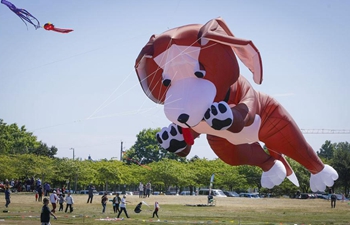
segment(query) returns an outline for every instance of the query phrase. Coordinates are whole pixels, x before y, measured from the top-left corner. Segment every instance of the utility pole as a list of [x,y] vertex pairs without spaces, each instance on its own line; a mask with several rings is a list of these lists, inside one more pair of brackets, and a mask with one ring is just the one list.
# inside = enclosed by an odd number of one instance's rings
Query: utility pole
[[120,156],[120,161],[122,161],[123,149],[123,141],[121,141],[121,145]]
[[73,150],[73,162],[75,157],[75,152],[74,148],[70,148],[70,150]]

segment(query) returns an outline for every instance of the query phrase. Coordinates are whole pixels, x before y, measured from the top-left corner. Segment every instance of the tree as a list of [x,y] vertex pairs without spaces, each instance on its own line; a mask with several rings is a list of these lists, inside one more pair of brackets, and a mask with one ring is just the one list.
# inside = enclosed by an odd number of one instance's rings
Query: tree
[[23,154],[28,153],[28,149],[34,148],[38,146],[38,143],[35,136],[32,135],[32,133],[26,131],[25,125],[20,128],[19,128],[16,123],[8,125],[4,123],[2,119],[0,119],[0,153],[3,154]]
[[120,183],[123,181],[119,167],[120,167],[121,163],[120,161],[112,161],[114,160],[108,161],[103,160],[95,163],[96,175],[96,182],[101,185],[103,184],[105,190],[107,191],[109,183],[110,184],[115,184]]
[[336,186],[342,186],[344,189],[344,193],[349,193],[350,183],[350,144],[347,142],[340,142],[335,145],[335,149],[334,154],[333,163],[332,165],[334,168],[338,173],[339,177],[337,181],[335,182]]
[[156,162],[154,162],[149,165],[152,169],[150,173],[153,182],[164,185],[166,191],[171,186],[179,186],[180,183],[184,182],[188,174],[188,170],[186,173],[185,164],[178,162],[174,160],[167,159],[163,159],[163,160]]
[[157,162],[165,158],[173,159],[183,162],[187,160],[185,158],[179,157],[175,154],[171,153],[167,151],[158,144],[156,137],[156,133],[160,131],[160,128],[154,129],[149,128],[148,130],[144,129],[137,135],[137,139],[134,145],[130,149],[125,152],[124,160],[130,160],[128,161],[134,160],[143,164],[147,164],[153,162]]
[[47,156],[53,158],[57,153],[58,149],[53,146],[49,148],[48,146],[40,141],[37,141],[37,137],[32,134],[33,133],[27,131],[24,125],[20,129],[16,123],[8,125],[4,123],[2,119],[0,119],[0,154],[23,154],[32,153],[38,155]]
[[218,166],[218,172],[216,172],[217,176],[215,176],[216,180],[215,183],[219,185],[220,189],[228,190],[232,191],[233,190],[243,190],[248,188],[249,186],[247,182],[246,176],[240,173],[239,171],[239,167],[230,165],[225,163],[219,159],[213,161],[213,163],[217,162]]
[[45,156],[52,158],[57,154],[58,149],[54,146],[48,147],[47,144],[43,143],[40,140],[39,145],[39,146],[35,148],[29,150],[29,153],[32,154],[38,155]]
[[79,176],[77,180],[82,188],[82,189],[86,189],[86,188],[88,185],[93,183],[96,176],[97,172],[93,167],[93,165],[96,163],[90,160],[78,161],[80,160],[76,160],[73,162],[77,163],[80,170]]
[[245,176],[246,179],[248,184],[250,185],[250,188],[256,188],[260,189],[261,187],[261,181],[262,169],[256,166],[242,165],[240,166],[238,166],[238,170],[241,175]]
[[326,140],[324,144],[321,147],[319,152],[317,152],[318,156],[327,160],[329,160],[333,159],[334,149],[334,144],[330,143],[332,142],[328,140]]
[[16,172],[16,167],[15,167],[13,162],[14,162],[15,157],[7,155],[0,155],[0,180],[3,181],[6,179],[9,179],[14,178],[15,170]]

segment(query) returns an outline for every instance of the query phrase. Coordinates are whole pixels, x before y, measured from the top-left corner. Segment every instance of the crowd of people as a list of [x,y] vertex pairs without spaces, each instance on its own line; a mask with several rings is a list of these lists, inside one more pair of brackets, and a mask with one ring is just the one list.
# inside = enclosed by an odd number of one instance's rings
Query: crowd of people
[[[41,213],[41,220],[42,224],[50,224],[50,217],[52,216],[57,219],[56,214],[55,216],[57,205],[60,205],[58,210],[67,213],[72,213],[74,209],[73,207],[74,201],[73,197],[69,191],[65,196],[65,188],[63,185],[62,189],[52,190],[49,183],[45,183],[42,186],[41,180],[32,178],[27,180],[26,185],[19,188],[21,186],[21,182],[12,180],[11,181],[7,180],[3,183],[1,188],[4,188],[5,192],[5,198],[6,202],[5,207],[8,208],[11,202],[10,200],[11,190],[19,192],[24,191],[31,192],[35,193],[35,201],[43,202]],[[128,214],[126,206],[128,202],[124,194],[122,198],[118,192],[111,200],[109,200],[106,191],[101,198],[102,209],[102,213],[105,213],[108,200],[109,201],[111,201],[113,206],[113,212],[117,213],[117,218],[119,218],[123,212],[127,218],[130,218]],[[139,191],[140,197],[145,198],[150,196],[151,190],[151,181],[144,185],[140,182]],[[88,187],[88,196],[87,203],[92,203],[94,194],[95,188],[91,183]],[[156,217],[159,218],[158,214],[159,208],[159,203],[155,201],[152,217]],[[134,211],[137,213],[141,212],[142,201],[137,206]],[[66,206],[64,210],[64,203],[66,203]],[[49,205],[51,203],[51,211]]]
[[144,185],[141,181],[139,184],[139,198],[145,198],[150,196],[151,192],[151,182],[149,181],[148,183]]
[[[111,200],[111,201],[113,205],[113,211],[114,213],[118,213],[117,216],[118,219],[123,212],[127,218],[130,218],[127,211],[126,207],[127,203],[129,203],[126,199],[126,195],[122,195],[124,196],[121,198],[119,193],[116,193],[115,197]],[[101,198],[102,209],[102,213],[105,213],[107,203],[108,199],[107,193],[104,193],[102,197]],[[158,213],[160,207],[158,202],[155,202],[154,209],[152,216],[153,219],[155,215],[158,219],[159,218]],[[141,210],[142,202],[140,202],[136,207],[134,210],[135,213],[139,213],[143,210]]]

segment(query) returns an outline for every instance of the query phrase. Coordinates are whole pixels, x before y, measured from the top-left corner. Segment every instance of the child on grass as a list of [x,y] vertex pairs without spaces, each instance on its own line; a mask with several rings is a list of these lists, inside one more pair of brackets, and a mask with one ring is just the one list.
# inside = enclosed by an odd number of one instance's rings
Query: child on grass
[[156,201],[154,206],[154,210],[152,218],[154,218],[155,214],[157,217],[158,218],[159,218],[158,213],[160,207],[158,202]]
[[57,218],[53,212],[51,212],[49,206],[48,208],[49,200],[50,199],[44,198],[43,200],[43,204],[44,204],[41,211],[41,217],[40,215],[41,221],[41,225],[51,225],[50,221],[50,217],[51,215],[55,218],[53,219],[57,219]]

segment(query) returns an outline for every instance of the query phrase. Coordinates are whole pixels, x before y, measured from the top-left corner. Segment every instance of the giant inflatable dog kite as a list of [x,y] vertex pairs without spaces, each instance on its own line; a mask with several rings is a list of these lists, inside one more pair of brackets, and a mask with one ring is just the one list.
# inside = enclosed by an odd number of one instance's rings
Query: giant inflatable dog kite
[[[254,82],[258,84],[262,83],[262,65],[260,55],[252,41],[236,38],[221,18],[210,20],[206,25],[187,25],[169,30],[159,35],[153,35],[137,57],[135,67],[141,85],[145,93],[150,99],[159,104],[164,104],[165,115],[172,123],[157,134],[157,139],[163,148],[180,156],[188,155],[195,138],[202,134],[207,134],[207,139],[211,147],[217,156],[225,162],[231,165],[248,165],[259,166],[264,171],[261,178],[262,187],[270,188],[280,184],[286,177],[299,187],[298,181],[292,169],[283,156],[285,155],[295,160],[311,172],[310,185],[312,191],[324,191],[327,186],[333,186],[334,182],[338,177],[337,172],[331,167],[322,163],[311,147],[306,141],[297,125],[285,109],[273,98],[265,94],[255,91],[247,80],[240,75],[239,67],[236,55],[252,73]],[[269,155],[261,147],[259,141],[264,143],[268,149]]]

